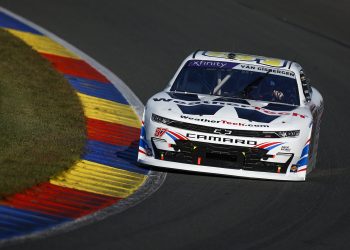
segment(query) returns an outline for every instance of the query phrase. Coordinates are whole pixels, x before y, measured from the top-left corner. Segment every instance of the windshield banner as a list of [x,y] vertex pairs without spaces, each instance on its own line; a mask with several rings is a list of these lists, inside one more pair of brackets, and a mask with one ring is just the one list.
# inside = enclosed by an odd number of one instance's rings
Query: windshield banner
[[295,78],[295,73],[291,71],[287,70],[277,69],[277,68],[258,65],[248,64],[241,64],[222,61],[218,61],[198,60],[192,60],[188,61],[186,66],[189,67],[196,67],[223,69],[232,69],[250,71],[265,73],[270,72],[269,74],[278,75],[287,77],[291,78]]

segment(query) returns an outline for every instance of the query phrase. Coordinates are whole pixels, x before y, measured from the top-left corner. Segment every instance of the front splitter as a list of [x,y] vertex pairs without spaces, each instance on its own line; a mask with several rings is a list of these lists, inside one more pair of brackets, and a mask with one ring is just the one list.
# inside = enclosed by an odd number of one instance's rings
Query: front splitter
[[142,164],[165,168],[175,169],[189,171],[204,173],[233,176],[248,178],[261,179],[273,180],[290,181],[305,181],[306,177],[306,171],[295,173],[271,173],[245,170],[241,169],[231,169],[214,167],[210,166],[181,163],[155,159],[153,157],[147,156],[143,154],[139,154],[138,162]]

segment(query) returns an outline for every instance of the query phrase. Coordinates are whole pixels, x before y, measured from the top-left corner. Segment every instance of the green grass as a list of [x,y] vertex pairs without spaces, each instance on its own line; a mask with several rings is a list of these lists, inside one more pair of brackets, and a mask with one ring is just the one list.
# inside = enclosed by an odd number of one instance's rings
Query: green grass
[[79,159],[83,151],[86,137],[84,115],[79,99],[72,88],[62,75],[56,72],[48,61],[43,58],[23,42],[4,30],[0,28],[0,197],[18,192],[41,182],[47,181],[49,177],[68,168]]

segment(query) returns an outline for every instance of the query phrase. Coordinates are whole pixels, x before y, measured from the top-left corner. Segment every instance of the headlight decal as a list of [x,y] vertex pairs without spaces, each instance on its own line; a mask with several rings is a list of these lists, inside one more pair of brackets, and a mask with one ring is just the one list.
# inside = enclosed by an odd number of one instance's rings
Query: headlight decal
[[279,131],[275,132],[278,136],[282,138],[289,137],[295,137],[299,136],[300,132],[300,130],[294,130],[290,131]]
[[171,123],[172,121],[173,120],[163,117],[159,116],[155,114],[152,114],[152,118],[151,116],[152,121],[165,124],[167,125]]

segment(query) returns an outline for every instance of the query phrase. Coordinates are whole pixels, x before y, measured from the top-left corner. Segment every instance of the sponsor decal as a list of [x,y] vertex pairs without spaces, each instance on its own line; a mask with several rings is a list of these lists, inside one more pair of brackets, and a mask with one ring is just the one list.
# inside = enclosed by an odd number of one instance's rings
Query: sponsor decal
[[237,63],[226,62],[218,61],[197,60],[192,60],[187,63],[187,67],[198,67],[215,68],[231,68],[231,69],[237,65]]
[[270,72],[269,74],[279,75],[291,78],[295,78],[295,73],[291,71],[287,70],[275,69],[269,67],[265,67],[254,65],[244,64],[240,64],[233,69],[236,69],[247,70],[251,71],[260,72],[267,73],[265,72]]
[[238,122],[233,122],[225,120],[219,120],[203,118],[198,118],[181,115],[180,118],[189,120],[194,121],[209,123],[214,124],[220,124],[233,126],[250,127],[269,127],[269,125],[265,124],[249,124]]
[[187,133],[186,136],[189,139],[193,139],[202,141],[217,142],[221,142],[231,144],[237,144],[250,145],[254,146],[257,145],[257,141],[251,140],[235,139],[227,137],[223,137],[215,136],[200,134],[191,133]]
[[255,110],[262,113],[269,115],[276,116],[288,115],[295,116],[300,118],[304,118],[307,116],[298,113],[296,112],[278,111],[274,111],[268,110],[267,109],[254,106],[237,103],[232,102],[212,101],[196,101],[190,102],[172,99],[173,98],[153,98],[153,101],[158,102],[171,102],[182,105],[191,106],[201,105],[204,104],[211,105],[232,106],[236,108],[241,108],[251,110]]
[[297,172],[298,168],[298,166],[296,165],[292,165],[290,171],[291,172]]
[[281,149],[281,151],[290,152],[291,150],[292,149],[288,146],[282,146]]

